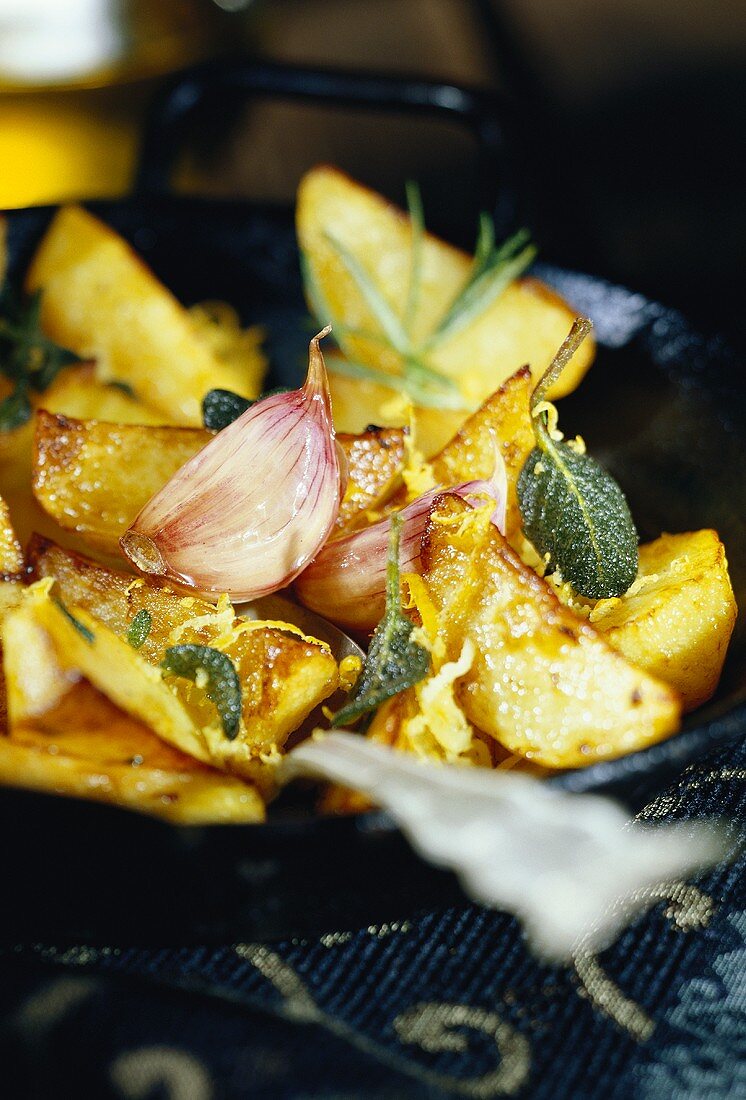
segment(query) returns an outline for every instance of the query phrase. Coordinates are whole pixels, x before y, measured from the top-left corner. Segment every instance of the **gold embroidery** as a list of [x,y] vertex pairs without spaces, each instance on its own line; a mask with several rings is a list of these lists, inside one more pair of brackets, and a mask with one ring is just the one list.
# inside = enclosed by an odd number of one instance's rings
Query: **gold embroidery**
[[[447,1029],[462,1026],[481,1031],[493,1039],[502,1059],[495,1070],[477,1079],[458,1078],[431,1072],[407,1058],[399,1056],[367,1038],[342,1021],[327,1015],[318,1008],[301,980],[290,965],[266,946],[255,944],[237,944],[233,948],[239,956],[257,968],[282,996],[281,1014],[296,1021],[319,1024],[357,1048],[375,1056],[379,1061],[421,1082],[479,1098],[510,1094],[518,1090],[525,1081],[530,1067],[530,1046],[528,1040],[493,1012],[464,1005],[424,1004],[402,1013],[394,1020],[393,1027],[401,1041],[416,1044],[426,1051],[450,1050],[467,1051],[467,1037]],[[386,934],[397,930],[392,925],[385,925]]]
[[574,964],[583,989],[594,1007],[610,1018],[639,1042],[643,1042],[650,1038],[655,1028],[655,1023],[637,1003],[624,995],[614,981],[607,976],[594,955],[589,954],[576,957]]
[[278,955],[263,945],[253,944],[237,944],[234,949],[239,956],[250,963],[276,988],[283,998],[283,1012],[292,1019],[305,1022],[322,1022],[322,1015],[301,980],[292,968]]
[[[639,1042],[645,1042],[652,1035],[656,1025],[640,1005],[624,994],[617,985],[604,971],[595,955],[581,952],[574,959],[575,969],[583,990],[595,1008],[610,1018]],[[713,899],[693,885],[680,881],[661,883],[647,888],[637,896],[643,895],[651,900],[668,900],[670,904],[664,911],[664,915],[682,931],[687,932],[705,928],[716,909]]]
[[322,946],[329,948],[348,942],[352,939],[353,933],[349,931],[345,932],[334,932],[325,934],[320,937],[319,941]]
[[430,1053],[445,1051],[468,1051],[468,1037],[461,1032],[450,1029],[463,1026],[482,1032],[493,1040],[500,1056],[499,1065],[492,1071],[479,1078],[467,1080],[446,1075],[428,1074],[429,1078],[464,1095],[482,1098],[515,1093],[526,1081],[530,1068],[530,1047],[527,1039],[494,1012],[462,1004],[425,1003],[408,1010],[395,1018],[393,1026],[402,1042],[413,1044]]
[[214,1094],[211,1079],[204,1065],[189,1052],[164,1046],[149,1046],[123,1052],[112,1063],[109,1070],[110,1079],[121,1096],[135,1100],[151,1095],[155,1090],[172,1100],[212,1100]]

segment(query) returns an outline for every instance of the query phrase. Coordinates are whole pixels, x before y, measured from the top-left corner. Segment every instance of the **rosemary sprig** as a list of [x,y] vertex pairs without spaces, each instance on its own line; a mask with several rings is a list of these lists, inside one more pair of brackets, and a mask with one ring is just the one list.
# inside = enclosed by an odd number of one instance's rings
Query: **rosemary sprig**
[[[520,230],[498,248],[494,244],[494,230],[489,219],[491,239],[487,236],[480,245],[479,241],[471,274],[424,345],[424,350],[429,351],[464,329],[527,268],[536,256],[537,249],[530,241],[530,235],[527,229]],[[483,220],[480,224],[481,239],[486,224]]]
[[423,206],[419,186],[413,181],[407,181],[406,186],[407,205],[410,218],[412,238],[411,243],[410,274],[408,292],[403,317],[403,324],[405,332],[409,334],[413,326],[421,296],[422,266],[422,248],[425,230]]
[[0,293],[0,372],[13,383],[13,390],[0,404],[0,431],[9,431],[27,422],[32,412],[30,391],[45,392],[63,368],[79,361],[75,354],[49,340],[41,331],[41,290],[24,300],[15,295],[6,281]]
[[[335,337],[348,362],[331,365],[330,370],[353,377],[369,379],[398,390],[419,404],[439,408],[463,408],[465,402],[457,384],[427,363],[429,353],[462,331],[492,303],[532,262],[537,252],[526,229],[496,247],[493,221],[485,212],[481,215],[472,268],[466,281],[446,308],[435,328],[424,341],[413,341],[412,331],[422,296],[422,265],[425,228],[421,196],[416,184],[409,182],[406,189],[412,231],[409,286],[401,317],[361,262],[344,243],[328,232],[324,235],[355,284],[378,327],[378,333],[347,325],[335,316],[311,270],[307,256],[301,255],[301,262],[308,301],[319,322],[332,324]],[[361,339],[390,347],[401,359],[401,372],[395,375],[360,363],[349,341]]]

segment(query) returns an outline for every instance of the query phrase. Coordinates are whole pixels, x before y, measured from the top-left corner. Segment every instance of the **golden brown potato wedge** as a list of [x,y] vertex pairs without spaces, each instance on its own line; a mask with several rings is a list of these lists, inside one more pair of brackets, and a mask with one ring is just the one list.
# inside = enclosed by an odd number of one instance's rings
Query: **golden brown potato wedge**
[[337,531],[351,530],[366,522],[366,512],[377,507],[390,495],[401,473],[405,461],[404,432],[401,428],[375,428],[358,435],[341,433],[336,437],[346,455],[348,471],[348,482],[335,527]]
[[678,730],[681,701],[670,687],[629,664],[588,622],[581,620],[560,603],[547,584],[525,566],[488,519],[485,509],[469,513],[468,506],[454,496],[444,495],[433,510],[423,545],[424,578],[437,609],[449,659],[457,659],[467,638],[474,642],[474,664],[459,682],[458,701],[469,720],[508,749],[541,765],[558,768],[583,766],[643,748]]
[[[522,468],[535,443],[529,411],[529,400],[534,385],[529,368],[523,367],[513,375],[467,419],[455,435],[430,461],[434,484],[449,487],[465,481],[492,477],[495,465],[495,444],[499,446],[505,465],[508,489],[506,520],[506,532],[509,540],[520,532],[522,522],[516,494],[516,484]],[[402,490],[392,503],[400,505],[405,502],[406,495]]]
[[93,685],[57,663],[55,646],[30,609],[23,608],[12,617],[8,630],[17,644],[7,649],[4,668],[12,691],[11,735],[0,737],[0,783],[114,803],[180,823],[255,822],[264,819],[264,802],[252,786],[205,765],[161,740],[147,725],[123,711]]
[[[305,638],[290,634],[275,626],[258,623],[235,635],[231,630],[236,621],[230,609],[218,614],[214,605],[192,597],[181,597],[164,587],[156,587],[57,547],[47,539],[35,538],[30,545],[28,555],[34,578],[55,577],[60,598],[68,605],[87,610],[117,635],[124,635],[135,614],[143,608],[152,616],[151,630],[139,652],[154,665],[159,664],[168,645],[187,643],[212,645],[221,634],[228,638],[221,646],[233,661],[243,686],[242,730],[236,741],[229,742],[223,737],[208,745],[214,763],[239,771],[251,771],[256,756],[277,751],[317,705],[335,691],[339,680],[336,663],[326,648]],[[215,708],[190,681],[173,681],[173,685],[197,725],[215,723]]]
[[196,428],[145,426],[105,423],[94,420],[78,420],[41,410],[37,415],[33,457],[32,486],[37,501],[63,528],[74,530],[88,543],[111,554],[119,554],[119,540],[148,500],[172,477],[174,473],[212,438],[209,432]]
[[[52,412],[74,417],[106,419],[120,423],[150,424],[163,422],[164,418],[117,387],[98,381],[90,363],[64,369],[47,390],[33,398],[34,405]],[[10,432],[0,433],[0,490],[6,498],[22,543],[26,541],[34,529],[51,534],[55,529],[36,502],[31,491],[31,475],[34,429],[33,419],[28,423]],[[6,380],[0,377],[0,397],[4,396],[3,385]]]
[[[298,238],[312,277],[331,315],[319,319],[325,323],[340,322],[351,329],[378,332],[377,322],[330,238],[342,244],[360,263],[395,312],[400,315],[409,293],[412,233],[410,220],[403,212],[333,167],[321,166],[310,171],[300,183],[296,213]],[[536,380],[543,373],[569,330],[575,314],[571,307],[557,294],[534,277],[516,280],[465,328],[428,353],[427,364],[456,382],[463,393],[465,409],[474,409],[519,368],[528,362]],[[410,331],[416,344],[429,336],[468,277],[472,258],[427,233],[423,241],[419,303]],[[345,341],[352,358],[385,373],[396,374],[401,366],[398,354],[388,345],[350,334]],[[573,391],[590,365],[594,353],[592,341],[585,341],[551,393],[556,398]]]
[[42,321],[45,330],[52,339],[83,357],[96,359],[98,378],[127,383],[143,401],[164,413],[172,423],[199,425],[202,399],[207,391],[216,387],[234,390],[249,398],[258,396],[265,363],[255,347],[244,359],[240,368],[217,355],[200,322],[195,321],[119,235],[79,206],[63,207],[54,218],[31,263],[26,282],[28,291],[43,290]]
[[599,602],[591,613],[590,619],[611,645],[631,662],[669,684],[679,692],[687,711],[699,706],[712,696],[717,686],[735,622],[737,611],[723,545],[713,529],[663,536],[653,542],[640,546],[638,580],[624,597]]
[[7,580],[19,579],[24,572],[25,566],[24,556],[22,550],[11,521],[8,506],[4,499],[0,495],[0,578]]
[[48,586],[43,583],[30,589],[20,610],[7,617],[3,629],[5,654],[23,654],[33,630],[40,640],[35,652],[44,652],[48,658],[35,667],[27,662],[15,667],[13,679],[6,672],[9,716],[13,726],[19,713],[33,714],[42,712],[58,702],[64,692],[59,680],[51,682],[52,670],[61,669],[64,683],[84,677],[122,710],[148,725],[161,739],[205,764],[211,762],[204,738],[181,702],[165,683],[159,671],[150,664],[121,637],[115,634],[81,607],[67,608],[50,594]]
[[[37,414],[33,461],[33,489],[37,502],[65,529],[74,531],[88,544],[113,555],[119,555],[119,540],[148,500],[174,475],[179,468],[214,437],[205,429],[104,423],[50,414],[42,410]],[[401,429],[370,431],[361,436],[340,435],[339,440],[348,461],[348,489],[340,510],[338,529],[354,526],[392,487],[403,463],[404,434]]]

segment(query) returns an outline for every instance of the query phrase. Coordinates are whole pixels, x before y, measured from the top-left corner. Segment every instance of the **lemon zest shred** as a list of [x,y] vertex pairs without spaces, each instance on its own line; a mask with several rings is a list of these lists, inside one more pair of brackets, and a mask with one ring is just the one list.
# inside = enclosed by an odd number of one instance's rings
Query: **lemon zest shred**
[[348,691],[352,688],[359,677],[362,667],[362,659],[356,654],[349,654],[339,662],[338,671],[341,690]]
[[474,735],[474,730],[455,699],[454,690],[455,681],[466,674],[472,666],[475,655],[475,646],[469,637],[464,642],[459,659],[443,664],[439,671],[417,684],[414,689],[418,705],[419,713],[403,722],[402,735],[422,752],[423,742],[427,743],[426,735],[430,735],[446,761],[452,762],[463,756],[471,748]]
[[551,439],[557,442],[562,441],[564,437],[563,433],[558,428],[558,412],[555,405],[551,402],[545,400],[538,403],[532,411],[532,417],[538,417],[544,413],[547,413],[547,431]]

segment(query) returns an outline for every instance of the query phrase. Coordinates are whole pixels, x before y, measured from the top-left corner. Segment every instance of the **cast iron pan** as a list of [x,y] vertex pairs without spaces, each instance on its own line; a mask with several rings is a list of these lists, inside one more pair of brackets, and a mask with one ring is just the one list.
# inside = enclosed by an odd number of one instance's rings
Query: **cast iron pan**
[[[0,830],[4,838],[5,899],[0,911],[1,941],[170,944],[288,937],[388,921],[461,899],[454,879],[417,861],[384,814],[372,813],[352,819],[320,819],[309,801],[283,795],[264,826],[175,827],[112,807],[22,791],[0,791]],[[562,402],[563,426],[584,436],[591,451],[609,466],[626,490],[643,541],[660,533],[714,526],[726,543],[737,600],[746,598],[746,491],[739,472],[746,468],[745,394],[733,355],[719,338],[698,336],[678,313],[597,278],[539,264],[535,270],[595,322],[599,358],[579,392]],[[302,372],[308,334],[290,209],[156,195],[167,175],[173,148],[167,146],[188,111],[201,99],[202,73],[170,90],[161,103],[145,146],[152,154],[140,178],[147,185],[128,201],[89,204],[132,243],[184,302],[223,297],[238,306],[245,321],[260,320],[268,330],[274,384],[296,383]],[[738,627],[717,698],[688,719],[681,734],[644,752],[556,777],[552,782],[566,790],[608,792],[635,806],[710,748],[741,736],[746,726],[746,638]],[[487,151],[486,164],[492,168],[498,129],[483,122],[472,94],[416,82],[375,81],[289,70],[240,68],[236,70],[248,89],[297,95],[300,87],[316,98],[342,80],[342,100],[375,105],[386,90],[385,106],[425,111],[453,111],[455,102]],[[11,272],[20,274],[54,211],[38,208],[10,213]]]

